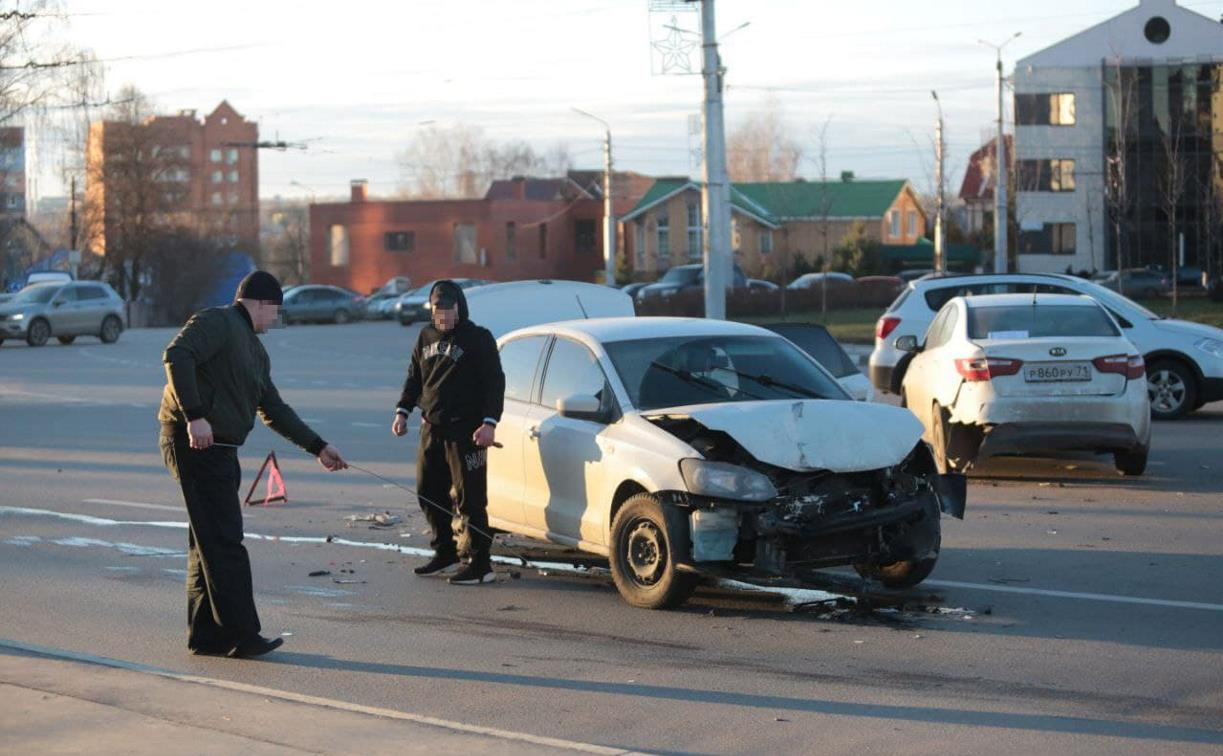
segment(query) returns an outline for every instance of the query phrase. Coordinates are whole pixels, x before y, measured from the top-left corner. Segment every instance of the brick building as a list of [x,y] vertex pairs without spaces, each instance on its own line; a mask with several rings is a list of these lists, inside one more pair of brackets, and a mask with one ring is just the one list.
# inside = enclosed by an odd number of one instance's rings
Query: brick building
[[[244,119],[226,100],[200,120],[193,109],[170,116],[152,116],[139,125],[110,121],[91,123],[88,137],[86,202],[93,225],[88,242],[95,252],[103,253],[116,230],[110,218],[116,214],[116,208],[136,201],[169,225],[186,226],[240,251],[254,254],[258,251],[259,225],[257,123]],[[157,186],[156,192],[140,194],[140,184]]]
[[[592,281],[603,271],[603,205],[596,172],[575,171],[562,178],[516,178],[493,182],[483,199],[371,200],[365,180],[352,181],[350,202],[313,203],[310,207],[310,265],[312,282],[343,286],[364,293],[374,290],[393,277],[406,275],[416,284],[443,277],[483,278],[498,281],[544,278]],[[653,181],[647,177],[629,173],[615,175],[614,211],[617,215],[631,209]]]
[[[926,232],[926,219],[914,190],[907,180],[857,180],[848,175],[838,181],[820,182],[804,181],[731,184],[732,242],[736,262],[750,275],[759,275],[778,259],[794,261],[802,257],[809,261],[836,248],[855,222],[864,221],[868,236],[884,245],[914,245]],[[630,212],[620,218],[635,277],[647,281],[671,267],[702,260],[703,232],[700,183],[684,178],[660,178]]]
[[0,218],[24,217],[26,212],[25,145],[23,127],[2,127],[0,131]]

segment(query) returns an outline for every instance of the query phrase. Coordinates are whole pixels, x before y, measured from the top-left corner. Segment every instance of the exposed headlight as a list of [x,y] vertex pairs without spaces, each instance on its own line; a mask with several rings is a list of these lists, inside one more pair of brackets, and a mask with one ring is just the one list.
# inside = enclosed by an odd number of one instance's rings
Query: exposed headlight
[[16,321],[24,320],[26,316],[24,313],[18,313],[11,315],[9,319]]
[[1195,347],[1200,350],[1219,358],[1223,358],[1223,340],[1208,338],[1203,338],[1195,343]]
[[755,471],[732,464],[689,458],[680,461],[680,471],[689,492],[700,495],[750,501],[765,501],[778,496],[777,491],[768,477]]

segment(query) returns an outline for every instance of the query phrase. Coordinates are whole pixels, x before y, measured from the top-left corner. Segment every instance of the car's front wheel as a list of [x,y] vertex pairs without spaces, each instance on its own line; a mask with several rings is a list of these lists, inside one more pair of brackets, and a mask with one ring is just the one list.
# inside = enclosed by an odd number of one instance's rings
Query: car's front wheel
[[46,344],[51,334],[50,326],[46,320],[40,318],[35,320],[29,325],[26,338],[28,345],[32,347],[40,347]]
[[346,324],[350,321],[350,316],[347,310],[341,309],[337,309],[333,316],[333,322],[338,325]]
[[122,331],[122,324],[118,317],[111,315],[106,317],[102,324],[100,332],[100,340],[106,344],[111,344],[117,342]]
[[1152,417],[1161,420],[1179,419],[1196,406],[1197,387],[1195,377],[1187,366],[1180,362],[1166,359],[1156,361],[1147,367],[1147,381]]
[[679,571],[676,562],[676,545],[682,538],[677,526],[669,525],[659,501],[649,494],[638,494],[627,500],[616,514],[612,527],[612,551],[610,563],[614,583],[624,600],[632,606],[651,609],[669,608],[680,605],[692,594],[697,582],[696,575]]
[[926,555],[920,558],[907,559],[884,563],[862,563],[854,565],[855,570],[864,578],[873,579],[892,589],[904,589],[916,586],[928,577],[936,565],[941,545],[941,523],[937,511],[928,513],[923,519],[909,526],[914,531],[910,534],[913,542],[922,544]]

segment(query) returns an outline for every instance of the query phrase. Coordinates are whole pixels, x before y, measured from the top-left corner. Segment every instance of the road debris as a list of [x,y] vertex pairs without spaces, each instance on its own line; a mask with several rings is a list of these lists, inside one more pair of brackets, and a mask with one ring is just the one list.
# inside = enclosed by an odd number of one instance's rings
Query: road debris
[[348,527],[355,527],[357,523],[365,522],[369,523],[369,529],[377,529],[393,527],[402,521],[401,517],[388,511],[384,511],[362,515],[350,515],[344,518],[347,523]]
[[312,577],[327,576],[331,574],[331,572],[327,570],[316,570],[308,573],[308,577]]

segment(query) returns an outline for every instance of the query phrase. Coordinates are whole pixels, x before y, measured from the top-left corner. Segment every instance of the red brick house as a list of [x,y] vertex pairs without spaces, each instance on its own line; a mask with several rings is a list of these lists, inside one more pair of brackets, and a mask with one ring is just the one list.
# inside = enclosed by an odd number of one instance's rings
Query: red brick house
[[[416,284],[443,277],[483,278],[498,281],[545,278],[591,281],[603,270],[603,205],[594,172],[572,172],[564,178],[517,178],[494,182],[482,199],[406,200],[370,200],[365,180],[352,181],[351,201],[310,205],[310,242],[312,281],[342,286],[364,293],[374,290],[394,276],[407,276]],[[653,180],[634,174],[616,174],[614,211],[617,216],[632,209]]]

